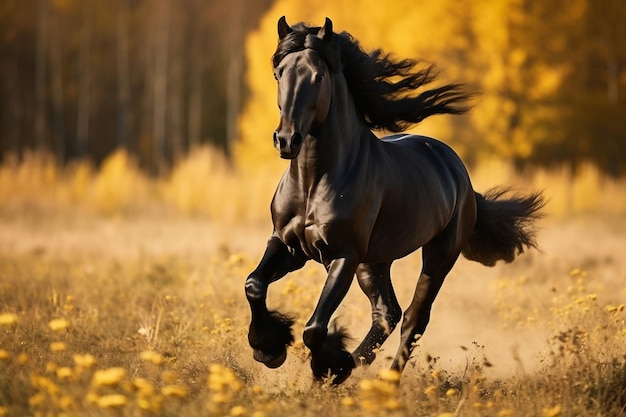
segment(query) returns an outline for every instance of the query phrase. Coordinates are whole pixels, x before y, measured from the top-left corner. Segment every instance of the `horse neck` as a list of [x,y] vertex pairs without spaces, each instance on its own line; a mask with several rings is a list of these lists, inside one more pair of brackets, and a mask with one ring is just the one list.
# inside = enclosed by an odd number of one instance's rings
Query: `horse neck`
[[374,136],[358,115],[351,95],[344,77],[341,74],[333,77],[333,94],[329,113],[324,123],[314,128],[304,142],[303,147],[298,157],[291,162],[291,175],[295,175],[309,187],[315,186],[322,177],[340,177],[346,174],[358,162],[365,143],[369,138]]

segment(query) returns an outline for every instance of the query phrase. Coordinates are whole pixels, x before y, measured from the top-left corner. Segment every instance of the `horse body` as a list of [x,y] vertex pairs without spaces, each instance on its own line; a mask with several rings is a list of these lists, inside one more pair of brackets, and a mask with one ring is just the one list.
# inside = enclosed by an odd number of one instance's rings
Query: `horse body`
[[[265,301],[269,284],[312,259],[323,264],[329,274],[317,305],[304,330],[304,343],[311,349],[313,374],[319,378],[331,373],[335,383],[341,383],[358,363],[371,363],[375,357],[375,348],[382,344],[400,321],[402,313],[391,284],[390,268],[393,261],[422,247],[423,266],[411,305],[404,313],[401,342],[391,369],[401,371],[409,358],[416,339],[422,335],[429,320],[431,306],[446,276],[462,251],[471,259],[492,265],[497,259],[511,260],[515,253],[532,244],[531,235],[522,227],[542,205],[539,195],[502,202],[482,197],[474,191],[464,165],[451,148],[435,139],[413,135],[396,135],[379,140],[371,131],[354,97],[355,89],[341,71],[332,41],[334,37],[330,20],[321,28],[300,27],[296,32],[282,18],[279,22],[280,47],[291,48],[274,60],[275,75],[279,83],[280,123],[274,135],[274,143],[282,158],[290,159],[290,165],[280,181],[271,205],[274,230],[262,260],[246,281],[246,295],[250,304],[252,316],[248,337],[256,359],[270,367],[280,366],[286,358],[286,347],[294,340],[291,331],[292,319],[267,309]],[[330,319],[349,289],[355,275],[372,306],[372,326],[360,345],[350,354],[344,345],[345,332],[328,330]],[[455,103],[467,97],[458,93],[456,84],[426,92],[418,97],[423,109],[396,118],[415,122],[431,114],[456,112]],[[420,78],[410,74],[405,80],[410,89],[430,80],[427,73]],[[391,120],[389,126],[397,126],[397,120]],[[494,217],[499,223],[494,225],[489,217]]]

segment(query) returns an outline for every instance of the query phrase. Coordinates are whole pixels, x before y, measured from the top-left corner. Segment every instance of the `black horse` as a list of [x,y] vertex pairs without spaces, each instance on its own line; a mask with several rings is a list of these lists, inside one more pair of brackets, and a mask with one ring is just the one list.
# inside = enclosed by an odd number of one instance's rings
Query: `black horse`
[[[301,23],[290,27],[283,16],[278,23],[279,44],[273,58],[274,74],[278,84],[279,125],[273,136],[275,147],[282,158],[290,160],[290,165],[280,180],[271,205],[274,230],[261,261],[246,280],[245,290],[251,309],[251,322],[248,337],[255,359],[272,368],[282,365],[286,358],[286,347],[294,341],[291,331],[293,320],[266,307],[266,297],[269,284],[298,269],[311,259],[325,265],[328,275],[317,305],[304,330],[303,339],[312,354],[311,367],[316,378],[332,375],[334,383],[342,383],[358,363],[370,364],[375,358],[374,350],[384,342],[402,318],[402,311],[392,288],[390,269],[392,262],[422,247],[423,267],[411,304],[405,312],[401,330],[401,343],[391,369],[402,371],[418,338],[423,334],[429,321],[431,306],[445,278],[461,253],[467,258],[492,267],[497,260],[511,261],[527,247],[535,246],[531,225],[544,203],[539,193],[524,197],[503,195],[505,191],[495,191],[482,195],[474,191],[464,165],[452,149],[437,140],[422,136],[399,134],[378,139],[370,129],[382,129],[397,132],[434,114],[459,114],[467,111],[468,96],[459,84],[450,84],[411,95],[417,89],[433,81],[435,77],[432,68],[417,70],[414,60],[396,60],[378,50],[367,54],[348,33],[333,34],[332,22],[327,18],[323,27],[310,27]],[[328,330],[330,319],[349,289],[355,274],[372,307],[372,326],[361,344],[350,354],[344,346],[344,330]]]

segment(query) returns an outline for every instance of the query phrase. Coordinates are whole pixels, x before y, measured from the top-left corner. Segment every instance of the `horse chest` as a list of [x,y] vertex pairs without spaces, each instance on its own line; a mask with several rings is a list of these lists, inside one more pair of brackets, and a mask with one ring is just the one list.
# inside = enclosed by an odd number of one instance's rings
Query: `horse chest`
[[313,196],[306,200],[305,204],[301,204],[294,210],[280,214],[275,213],[275,230],[281,240],[294,249],[300,250],[310,258],[319,262],[324,263],[346,248],[352,246],[348,238],[355,235],[351,232],[355,217],[352,213],[351,207],[343,202],[344,196],[340,194],[332,198],[326,196]]

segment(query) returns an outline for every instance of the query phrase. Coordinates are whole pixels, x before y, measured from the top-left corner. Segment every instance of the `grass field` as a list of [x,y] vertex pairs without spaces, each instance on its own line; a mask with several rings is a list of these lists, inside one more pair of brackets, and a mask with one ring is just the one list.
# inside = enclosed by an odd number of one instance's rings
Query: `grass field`
[[[324,279],[323,268],[313,263],[270,287],[269,306],[296,317],[296,340],[283,367],[271,371],[253,360],[246,336],[250,313],[243,293],[243,282],[260,257],[271,228],[267,214],[263,219],[218,221],[215,217],[161,206],[111,212],[72,204],[36,203],[31,197],[12,202],[5,199],[0,208],[0,416],[319,416],[619,416],[626,408],[626,218],[609,210],[549,217],[543,221],[537,237],[542,251],[531,251],[510,264],[488,268],[462,259],[455,265],[434,305],[431,324],[397,386],[394,375],[385,372],[398,346],[397,331],[383,346],[373,366],[359,369],[339,388],[313,382],[306,349],[301,342],[302,326],[312,312]],[[337,312],[338,322],[348,327],[356,345],[369,327],[369,303],[355,284]],[[393,268],[394,284],[402,306],[407,307],[420,269],[419,253],[398,261]]]

